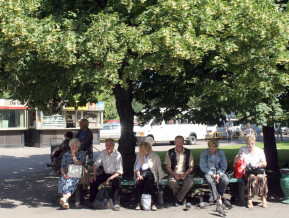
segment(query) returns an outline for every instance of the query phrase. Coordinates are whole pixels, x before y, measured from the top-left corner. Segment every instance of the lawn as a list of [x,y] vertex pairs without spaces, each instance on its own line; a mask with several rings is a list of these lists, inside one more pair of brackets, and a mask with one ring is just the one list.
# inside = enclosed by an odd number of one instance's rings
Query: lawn
[[[277,149],[279,161],[279,167],[282,168],[284,164],[288,162],[289,160],[289,141],[283,141],[277,143]],[[238,144],[240,145],[236,145],[220,147],[220,149],[223,149],[226,155],[229,165],[230,166],[232,167],[234,158],[238,152],[240,147],[245,146],[245,144]],[[197,148],[199,149],[191,149],[191,151],[193,155],[195,164],[195,168],[198,168],[199,164],[199,160],[201,152],[205,149],[201,149]],[[166,152],[157,152],[159,155],[161,159],[162,163],[164,163]],[[262,143],[256,143],[256,147],[257,146],[263,149],[264,148],[264,144]],[[163,169],[165,172],[165,167],[163,164]]]

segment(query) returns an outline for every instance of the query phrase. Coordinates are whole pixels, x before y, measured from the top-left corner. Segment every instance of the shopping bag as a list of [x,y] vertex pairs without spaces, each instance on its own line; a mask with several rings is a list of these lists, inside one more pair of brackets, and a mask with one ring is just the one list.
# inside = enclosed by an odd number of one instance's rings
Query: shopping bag
[[98,192],[93,203],[93,208],[98,209],[107,209],[109,208],[109,204],[108,193],[107,187],[102,184],[102,185],[99,186]]
[[148,211],[152,210],[151,209],[151,195],[149,194],[142,194],[141,197],[141,205],[143,209],[143,210]]

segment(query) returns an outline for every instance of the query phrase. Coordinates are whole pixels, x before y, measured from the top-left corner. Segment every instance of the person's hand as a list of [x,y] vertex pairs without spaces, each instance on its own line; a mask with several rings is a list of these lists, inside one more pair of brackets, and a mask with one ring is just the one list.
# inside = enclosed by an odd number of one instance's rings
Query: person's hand
[[89,179],[90,183],[92,183],[96,180],[96,176],[94,175]]
[[53,151],[51,155],[52,156],[56,155],[55,154],[55,151]]
[[184,173],[180,175],[180,179],[184,181],[186,179],[187,175],[188,174]]
[[214,174],[213,177],[216,183],[218,184],[220,180],[220,175],[218,174]]
[[109,186],[110,180],[109,178],[108,178],[105,183],[105,186]]
[[174,178],[177,180],[181,180],[181,178],[179,174],[175,174]]
[[65,174],[62,176],[66,179],[71,178],[66,174]]
[[136,181],[144,180],[143,179],[143,177],[141,175],[137,177]]

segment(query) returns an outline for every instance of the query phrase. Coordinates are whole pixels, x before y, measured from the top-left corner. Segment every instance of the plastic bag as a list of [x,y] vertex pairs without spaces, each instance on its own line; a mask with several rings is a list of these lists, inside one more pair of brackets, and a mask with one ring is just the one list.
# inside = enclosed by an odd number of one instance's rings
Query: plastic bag
[[246,169],[246,165],[244,157],[241,161],[241,159],[237,162],[235,163],[234,168],[234,172],[235,178],[242,178],[245,170]]
[[99,188],[98,192],[93,203],[93,208],[98,209],[108,209],[109,207],[108,192],[107,188],[103,185],[100,185]]
[[151,209],[151,195],[149,194],[142,194],[141,197],[141,205],[143,209],[143,210],[148,211],[152,210]]

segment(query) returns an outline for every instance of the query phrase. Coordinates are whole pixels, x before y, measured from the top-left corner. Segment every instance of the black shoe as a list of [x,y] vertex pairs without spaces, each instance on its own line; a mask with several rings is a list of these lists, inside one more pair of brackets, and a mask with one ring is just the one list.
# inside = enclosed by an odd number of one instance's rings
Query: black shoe
[[182,206],[182,202],[179,201],[175,198],[174,202],[174,206],[177,207]]
[[226,216],[226,215],[223,209],[222,204],[219,203],[217,199],[217,204],[216,211],[220,214],[218,215],[225,216]]
[[233,204],[229,203],[231,202],[225,199],[223,199],[223,205],[225,205],[226,209],[232,209],[233,206],[231,205]]

